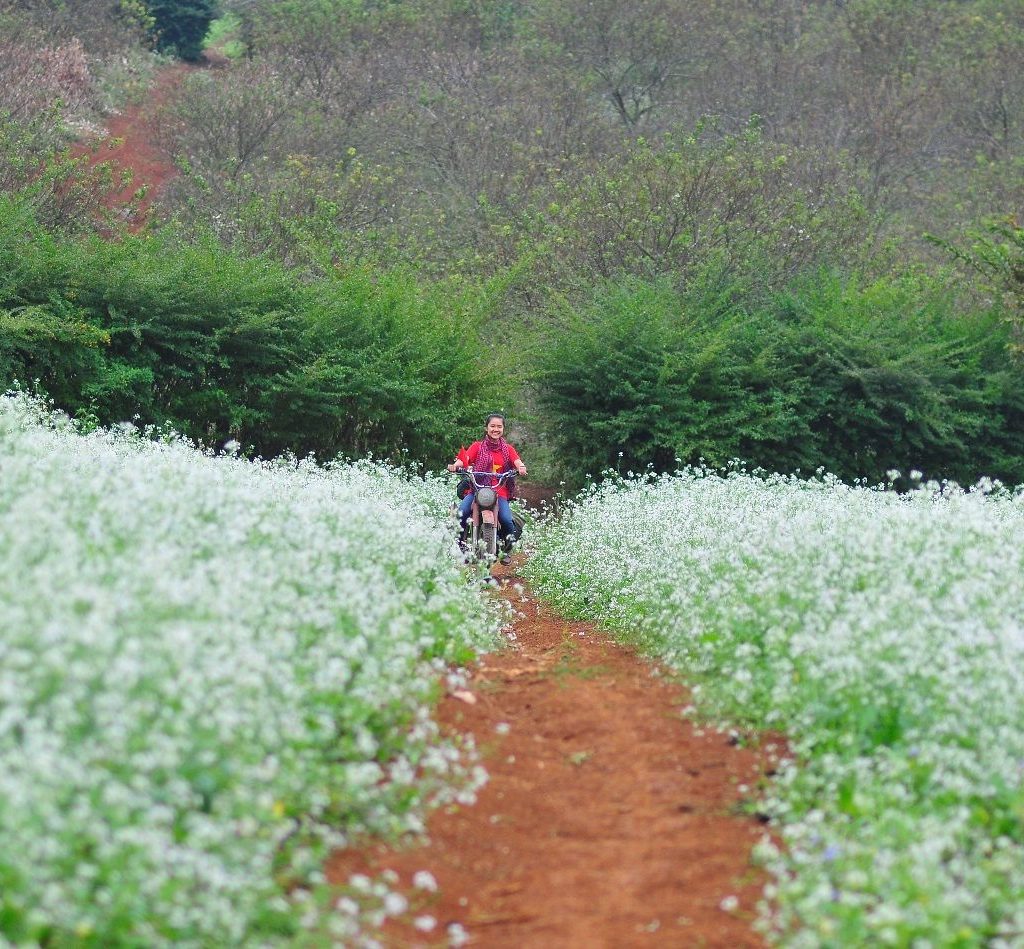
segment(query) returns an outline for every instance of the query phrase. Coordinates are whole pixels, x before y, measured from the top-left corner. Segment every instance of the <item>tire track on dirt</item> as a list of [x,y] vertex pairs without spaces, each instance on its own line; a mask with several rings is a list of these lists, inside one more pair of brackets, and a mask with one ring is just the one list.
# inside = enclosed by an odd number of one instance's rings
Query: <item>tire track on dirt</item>
[[588,624],[567,621],[539,606],[519,585],[514,566],[495,573],[519,613],[510,649],[482,657],[471,675],[472,704],[449,694],[439,706],[438,717],[447,729],[473,733],[491,778],[474,805],[435,812],[428,821],[429,844],[406,850],[377,846],[335,854],[327,867],[330,882],[345,883],[352,873],[396,872],[405,892],[415,871],[430,869],[440,886],[427,905],[416,895],[417,904],[439,922],[435,933],[427,935],[406,924],[390,923],[384,934],[387,946],[445,945],[444,931],[453,922],[465,927],[472,945],[500,947],[704,946],[737,948],[763,945],[750,928],[766,877],[750,863],[750,850],[765,830],[755,818],[740,815],[742,803],[768,768],[766,754],[736,746],[725,734],[696,728],[679,715],[688,698],[683,689],[651,674],[653,668]]

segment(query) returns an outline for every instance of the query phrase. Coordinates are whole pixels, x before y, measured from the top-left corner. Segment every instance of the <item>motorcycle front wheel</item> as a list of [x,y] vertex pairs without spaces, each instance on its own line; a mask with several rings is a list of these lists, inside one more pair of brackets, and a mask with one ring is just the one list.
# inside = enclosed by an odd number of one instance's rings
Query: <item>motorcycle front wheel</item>
[[483,545],[486,555],[489,560],[497,559],[497,529],[495,524],[491,523],[485,523],[481,525]]

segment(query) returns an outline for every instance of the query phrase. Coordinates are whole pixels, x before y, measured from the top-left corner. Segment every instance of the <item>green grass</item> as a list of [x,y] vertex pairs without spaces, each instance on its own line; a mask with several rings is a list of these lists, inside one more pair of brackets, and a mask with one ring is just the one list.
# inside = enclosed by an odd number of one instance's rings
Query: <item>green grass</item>
[[217,51],[230,59],[239,59],[245,54],[245,46],[239,37],[242,24],[239,16],[231,11],[215,20],[211,24],[204,43],[204,49]]

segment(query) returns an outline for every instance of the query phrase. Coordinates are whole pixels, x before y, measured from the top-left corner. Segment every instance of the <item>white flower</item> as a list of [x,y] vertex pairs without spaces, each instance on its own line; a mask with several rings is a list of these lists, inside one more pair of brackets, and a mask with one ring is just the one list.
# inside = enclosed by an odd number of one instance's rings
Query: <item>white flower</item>
[[[0,597],[5,618],[0,643],[0,831],[7,902],[32,909],[31,928],[72,943],[82,920],[112,943],[175,931],[181,944],[245,943],[260,939],[253,929],[268,905],[308,927],[340,932],[375,914],[345,896],[334,920],[322,920],[318,891],[326,853],[343,843],[332,806],[341,787],[349,804],[343,823],[355,834],[423,826],[421,809],[396,815],[377,755],[384,738],[424,801],[445,802],[480,785],[475,757],[445,740],[428,712],[435,681],[465,648],[495,644],[503,616],[467,585],[449,548],[448,487],[368,464],[319,466],[287,459],[258,462],[198,451],[171,434],[150,442],[131,426],[79,436],[73,425],[26,397],[0,398]],[[352,890],[383,902],[387,887],[356,876]],[[69,853],[90,855],[65,873]],[[277,887],[281,878],[300,883],[293,891]],[[117,878],[117,894],[97,882]],[[123,907],[145,907],[128,919]]]
[[792,927],[796,917],[810,934],[857,926],[868,942],[941,943],[950,932],[1019,931],[1024,901],[1024,845],[1013,839],[1003,851],[997,828],[1017,823],[1010,789],[1019,786],[1024,755],[1024,603],[1024,492],[1010,493],[985,479],[968,491],[911,473],[909,494],[843,484],[821,471],[810,481],[775,474],[756,478],[737,467],[723,478],[703,470],[589,489],[559,522],[540,525],[534,534],[535,552],[525,568],[536,592],[577,616],[588,615],[646,645],[686,676],[697,721],[786,732],[792,759],[774,762],[776,773],[761,808],[770,815],[784,846],[760,845],[756,858],[769,869],[775,909],[765,904],[759,926],[776,940],[813,945]]
[[388,892],[384,899],[384,909],[387,914],[391,916],[398,916],[406,912],[408,908],[408,901],[402,894],[395,892]]
[[458,923],[453,923],[448,926],[447,931],[448,940],[451,947],[460,947],[466,945],[469,940],[469,935],[462,925]]
[[437,892],[438,886],[435,878],[431,872],[426,870],[415,871],[413,878],[413,886],[418,889],[429,892]]

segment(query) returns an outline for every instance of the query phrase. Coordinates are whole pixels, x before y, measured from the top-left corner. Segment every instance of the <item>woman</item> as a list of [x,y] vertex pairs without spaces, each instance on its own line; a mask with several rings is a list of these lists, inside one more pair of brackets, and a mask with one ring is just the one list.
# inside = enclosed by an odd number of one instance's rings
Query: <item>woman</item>
[[[484,439],[475,442],[467,449],[461,449],[453,462],[447,466],[451,473],[471,466],[475,472],[499,474],[514,469],[521,476],[527,475],[527,469],[513,446],[504,439],[505,416],[500,413],[493,413],[487,416]],[[511,549],[516,539],[514,522],[509,504],[510,494],[507,478],[495,487],[498,498],[498,517],[504,534],[506,554]],[[463,498],[460,505],[460,519],[464,535],[471,515],[474,492],[472,488]]]

